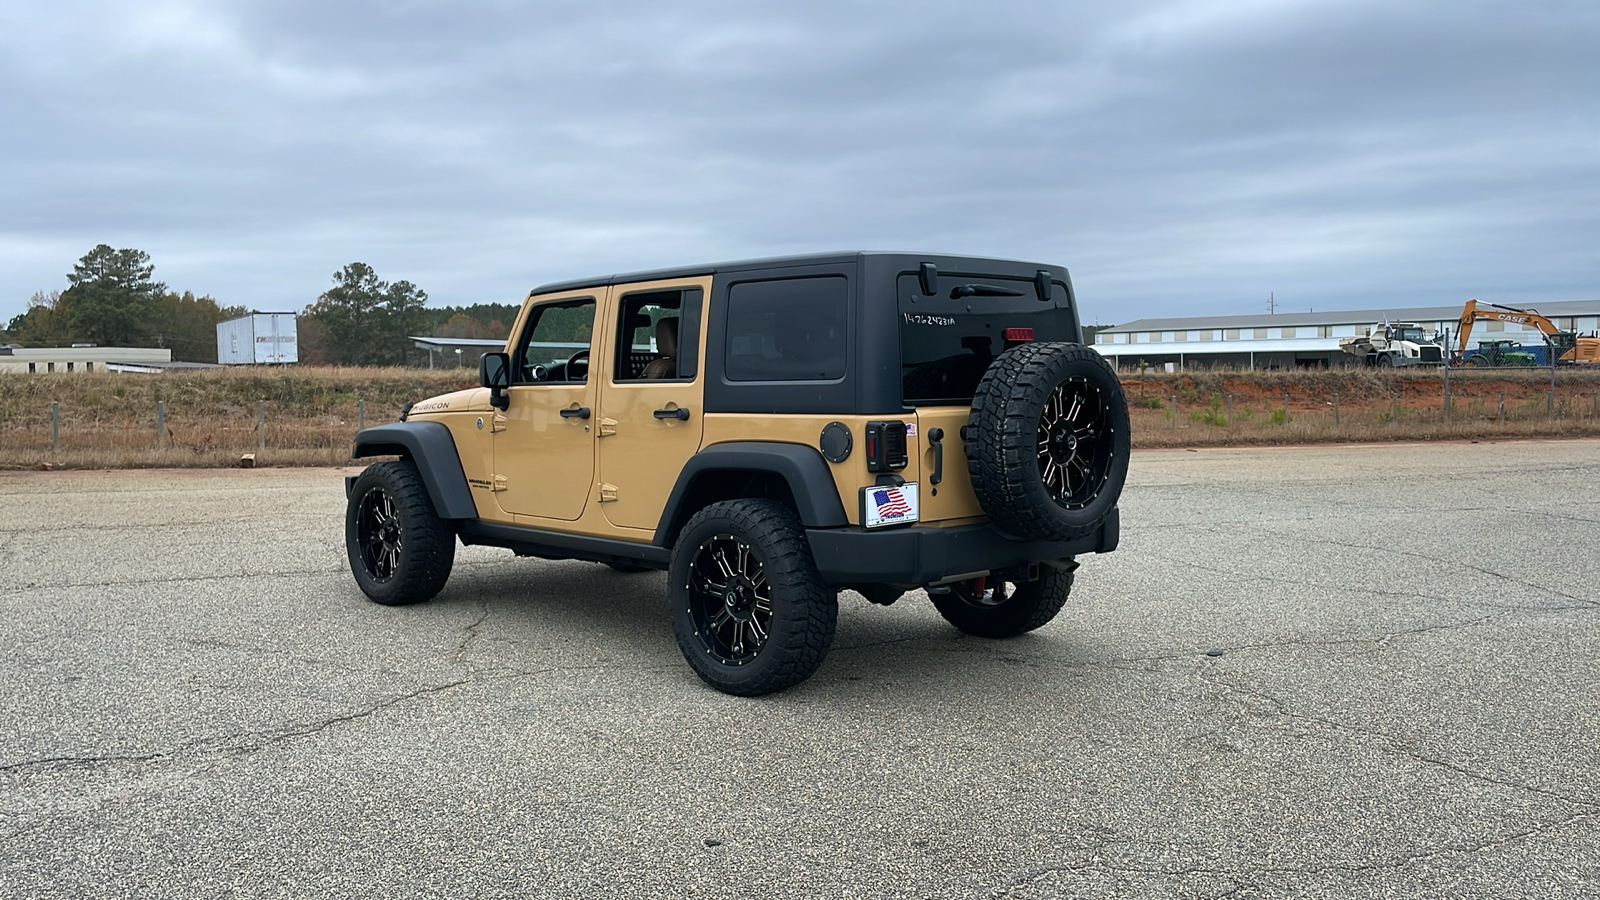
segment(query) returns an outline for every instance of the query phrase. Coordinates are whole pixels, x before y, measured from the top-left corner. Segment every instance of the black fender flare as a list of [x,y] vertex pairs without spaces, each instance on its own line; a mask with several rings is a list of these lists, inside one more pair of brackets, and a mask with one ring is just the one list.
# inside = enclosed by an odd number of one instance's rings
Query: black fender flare
[[374,456],[395,455],[411,460],[416,465],[439,517],[443,519],[475,519],[478,515],[475,502],[471,494],[452,435],[446,426],[437,422],[424,421],[420,422],[398,422],[371,427],[358,432],[352,444],[352,458],[357,459]]
[[804,444],[762,441],[737,441],[714,444],[701,450],[685,463],[669,496],[655,534],[654,544],[667,547],[695,510],[684,508],[698,478],[718,472],[763,472],[777,475],[786,482],[794,499],[801,522],[808,528],[842,527],[849,524],[831,470],[818,449]]

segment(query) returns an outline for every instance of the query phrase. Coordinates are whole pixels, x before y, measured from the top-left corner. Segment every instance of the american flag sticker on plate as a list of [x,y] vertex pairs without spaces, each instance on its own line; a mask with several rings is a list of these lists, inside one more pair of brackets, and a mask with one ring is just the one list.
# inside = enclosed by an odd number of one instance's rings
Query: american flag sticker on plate
[[868,528],[915,522],[919,519],[918,485],[913,482],[897,486],[881,485],[862,488],[862,524]]

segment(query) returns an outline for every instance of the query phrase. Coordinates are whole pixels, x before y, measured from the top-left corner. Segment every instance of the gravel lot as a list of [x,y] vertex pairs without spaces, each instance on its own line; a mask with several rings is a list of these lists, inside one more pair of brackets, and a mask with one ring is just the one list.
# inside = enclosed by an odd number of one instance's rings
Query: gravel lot
[[705,689],[684,664],[669,633],[661,574],[619,575],[599,565],[518,560],[502,550],[465,549],[447,590],[431,605],[391,610],[364,601],[342,555],[342,470],[0,473],[0,685],[0,894],[9,897],[413,896],[804,897],[1590,897],[1600,894],[1600,504],[1600,441],[1140,452],[1123,502],[1123,549],[1085,561],[1073,601],[1050,627],[1010,642],[962,638],[916,593],[885,610],[845,593],[835,650],[814,679],[780,696],[744,701]]

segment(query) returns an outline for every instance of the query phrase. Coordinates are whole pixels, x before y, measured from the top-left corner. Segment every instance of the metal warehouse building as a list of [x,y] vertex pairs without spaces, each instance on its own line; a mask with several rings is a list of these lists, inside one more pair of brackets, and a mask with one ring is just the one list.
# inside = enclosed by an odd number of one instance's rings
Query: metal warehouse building
[[[1096,334],[1094,348],[1120,369],[1147,364],[1157,367],[1225,366],[1254,369],[1268,368],[1320,367],[1356,361],[1338,350],[1339,339],[1356,336],[1381,323],[1414,323],[1450,342],[1445,351],[1451,353],[1462,305],[1451,306],[1401,307],[1288,314],[1145,319],[1107,328]],[[1526,308],[1550,318],[1558,327],[1586,335],[1600,331],[1600,300],[1549,302]],[[1543,336],[1536,328],[1509,323],[1479,321],[1472,332],[1468,347],[1475,347],[1479,340],[1516,340],[1523,344],[1544,345]]]
[[31,373],[35,374],[81,372],[158,372],[172,365],[170,349],[157,348],[102,347],[91,345],[81,345],[69,347],[28,348],[17,345],[0,345],[0,372]]

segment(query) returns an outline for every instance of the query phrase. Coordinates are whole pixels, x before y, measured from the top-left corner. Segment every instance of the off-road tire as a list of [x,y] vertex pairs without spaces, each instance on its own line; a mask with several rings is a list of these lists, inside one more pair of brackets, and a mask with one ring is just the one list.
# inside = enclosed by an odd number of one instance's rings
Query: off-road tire
[[[972,484],[981,506],[999,528],[1024,538],[1064,541],[1091,535],[1116,505],[1126,479],[1130,445],[1128,406],[1116,373],[1097,352],[1081,344],[1042,342],[1018,345],[999,356],[984,375],[972,403],[964,444]],[[1078,396],[1082,405],[1066,408]]]
[[[740,499],[713,503],[690,518],[675,543],[669,574],[669,599],[676,640],[689,665],[701,679],[721,692],[754,697],[783,690],[809,678],[819,668],[833,640],[837,617],[837,596],[819,576],[801,524],[793,511],[775,500]],[[741,615],[744,634],[754,636],[750,622],[761,622],[765,635],[754,649],[737,641]],[[716,578],[721,578],[722,593],[717,593]],[[709,571],[715,578],[702,578]]]
[[997,639],[1014,637],[1045,625],[1055,617],[1068,599],[1073,580],[1073,572],[1042,566],[1040,576],[1036,581],[1015,584],[991,579],[986,581],[984,594],[980,597],[975,591],[975,582],[963,582],[952,586],[948,593],[929,593],[933,603],[943,617],[960,631],[973,636]]
[[452,570],[455,551],[455,533],[437,514],[415,464],[408,459],[373,464],[355,480],[347,505],[346,528],[347,554],[353,574],[361,590],[373,601],[385,605],[406,605],[426,601],[439,594]]

